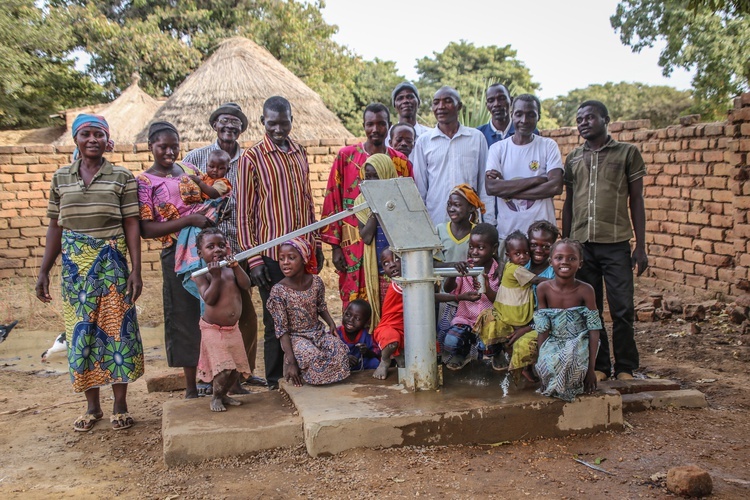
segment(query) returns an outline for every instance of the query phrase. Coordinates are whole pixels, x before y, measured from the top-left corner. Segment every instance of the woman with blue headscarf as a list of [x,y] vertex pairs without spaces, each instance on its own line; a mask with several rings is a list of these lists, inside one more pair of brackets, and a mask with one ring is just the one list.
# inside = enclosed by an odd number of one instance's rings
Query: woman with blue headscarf
[[[47,214],[49,221],[45,249],[36,286],[36,296],[46,304],[52,300],[49,290],[49,273],[58,256],[62,253],[62,303],[68,346],[69,369],[74,391],[85,393],[88,404],[87,411],[74,422],[74,431],[87,432],[104,416],[99,399],[100,386],[112,385],[114,396],[113,416],[109,417],[114,430],[130,428],[135,423],[127,408],[127,384],[139,378],[144,372],[143,349],[136,316],[135,302],[142,290],[138,196],[135,178],[126,168],[113,165],[103,157],[110,140],[109,126],[104,118],[98,115],[80,114],[74,122],[72,131],[78,153],[74,162],[55,171],[51,185]],[[126,260],[130,253],[130,271]]]

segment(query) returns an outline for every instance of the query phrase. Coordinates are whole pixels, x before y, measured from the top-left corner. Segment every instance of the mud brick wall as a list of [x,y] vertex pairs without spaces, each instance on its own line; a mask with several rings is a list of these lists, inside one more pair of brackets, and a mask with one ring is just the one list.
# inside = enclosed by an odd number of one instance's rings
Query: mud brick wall
[[[735,100],[735,106],[724,123],[704,123],[651,130],[649,120],[618,122],[610,124],[610,133],[617,140],[639,145],[648,169],[644,180],[647,223],[647,245],[651,267],[640,280],[651,285],[684,293],[738,295],[747,293],[750,264],[750,190],[748,158],[750,151],[750,93]],[[43,251],[47,221],[45,217],[50,179],[55,170],[71,161],[73,147],[57,147],[42,145],[0,147],[0,278],[17,276],[36,275]],[[310,164],[312,189],[319,212],[331,164],[338,150],[344,144],[339,140],[320,139],[301,143],[306,147]],[[119,144],[107,158],[137,173],[151,166],[152,159],[145,144]],[[557,142],[564,157],[582,142],[575,128],[542,131]],[[143,272],[159,271],[158,244],[146,241],[143,246]],[[183,143],[183,154],[206,143]],[[561,196],[555,203],[559,213],[563,203]],[[251,146],[255,141],[247,141],[243,146]]]

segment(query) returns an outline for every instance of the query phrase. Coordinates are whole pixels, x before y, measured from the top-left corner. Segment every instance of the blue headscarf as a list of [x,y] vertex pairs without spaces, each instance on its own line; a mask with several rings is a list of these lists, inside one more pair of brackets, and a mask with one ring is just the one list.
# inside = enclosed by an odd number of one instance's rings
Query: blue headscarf
[[[72,135],[74,140],[81,129],[85,127],[93,127],[98,128],[104,131],[107,137],[107,146],[106,151],[111,152],[114,147],[114,141],[110,139],[110,131],[109,126],[105,118],[101,115],[87,114],[82,113],[77,116],[74,121],[72,127]],[[78,148],[76,148],[73,155],[73,161],[77,160],[80,155]]]

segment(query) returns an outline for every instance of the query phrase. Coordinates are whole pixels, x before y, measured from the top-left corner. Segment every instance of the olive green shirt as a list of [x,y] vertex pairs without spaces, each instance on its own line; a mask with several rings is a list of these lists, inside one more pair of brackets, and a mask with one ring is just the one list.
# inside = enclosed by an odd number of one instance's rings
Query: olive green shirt
[[646,173],[645,164],[639,151],[635,145],[615,141],[610,137],[605,145],[597,151],[592,150],[585,144],[575,149],[567,156],[564,169],[564,181],[566,186],[572,188],[572,220],[570,237],[581,242],[604,243],[614,243],[631,240],[633,234],[629,210],[629,184],[643,177]]
[[105,159],[99,171],[95,176],[87,188],[79,174],[81,159],[69,166],[62,167],[54,173],[51,185],[47,215],[51,219],[56,219],[62,228],[82,233],[100,239],[111,239],[124,234],[123,219],[127,217],[139,217],[139,207],[136,181],[132,173],[126,168],[113,165]]

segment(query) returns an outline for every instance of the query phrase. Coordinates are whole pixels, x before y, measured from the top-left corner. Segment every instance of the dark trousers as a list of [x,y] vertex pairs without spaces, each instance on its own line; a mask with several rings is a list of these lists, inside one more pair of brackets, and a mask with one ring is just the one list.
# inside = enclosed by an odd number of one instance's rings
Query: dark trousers
[[252,302],[252,288],[248,290],[241,290],[242,312],[238,324],[242,337],[250,369],[255,376],[257,346],[257,333],[258,328],[257,321],[257,315]]
[[[275,334],[275,329],[273,319],[267,308],[267,302],[270,295],[270,291],[260,286],[259,290],[262,301],[263,309],[264,339],[264,359],[266,380],[269,385],[276,385],[283,375],[283,358],[284,354],[280,343]],[[264,256],[263,260],[271,279],[272,286],[283,280],[284,276],[277,261]]]
[[[607,301],[613,322],[612,339],[612,350],[615,362],[614,369],[616,375],[622,372],[631,373],[639,367],[639,356],[634,337],[634,281],[631,260],[631,250],[629,241],[615,243],[584,243],[583,265],[577,274],[578,279],[588,283],[594,288],[597,306],[604,326],[603,311],[604,286],[606,286]],[[605,329],[603,328],[600,335],[600,345],[595,365],[595,369],[611,376],[610,347]]]

